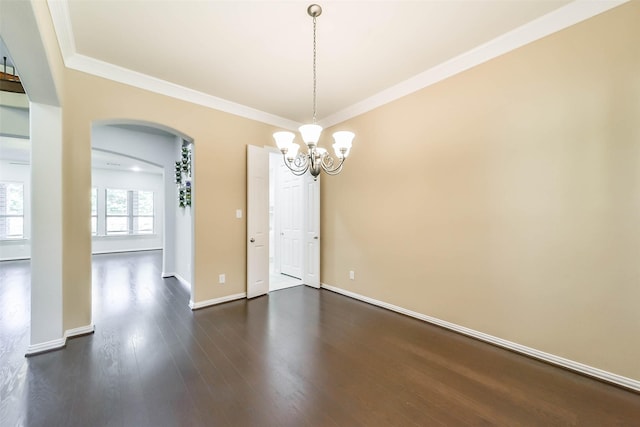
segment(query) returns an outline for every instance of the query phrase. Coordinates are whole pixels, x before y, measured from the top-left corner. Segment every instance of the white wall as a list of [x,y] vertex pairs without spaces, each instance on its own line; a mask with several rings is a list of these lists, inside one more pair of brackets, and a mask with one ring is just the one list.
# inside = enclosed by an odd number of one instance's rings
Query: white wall
[[[92,253],[102,253],[162,249],[163,242],[164,216],[164,207],[165,199],[164,195],[163,176],[158,174],[139,172],[117,171],[93,168],[92,173],[92,187],[96,187],[98,192],[98,235],[92,238]],[[114,189],[154,191],[154,234],[148,235],[104,236],[104,215],[99,214],[104,212],[104,196],[106,188]]]
[[23,259],[30,259],[30,239],[29,241],[31,218],[31,190],[30,165],[26,164],[14,164],[18,162],[0,160],[0,181],[9,182],[19,182],[23,183],[24,205],[24,239],[14,240],[0,240],[0,261]]
[[[185,284],[191,287],[191,298],[193,303],[193,268],[192,264],[193,256],[193,223],[192,212],[193,206],[189,206],[182,208],[178,206],[176,189],[174,185],[174,203],[169,203],[172,207],[176,221],[175,224],[175,270],[169,273],[175,276]],[[176,146],[175,153],[175,159],[180,158],[182,144]],[[192,194],[195,193],[195,182],[192,178]],[[192,176],[195,176],[194,170],[195,164],[192,163]],[[192,204],[198,203],[194,196],[192,199]],[[195,149],[193,145],[191,149]]]
[[64,344],[63,329],[63,198],[62,121],[62,108],[32,102],[30,108],[32,120],[30,130],[32,147],[30,172],[31,176],[30,201],[33,207],[31,214],[31,311],[30,345],[26,353],[36,353],[44,349],[55,348]]
[[16,137],[27,137],[29,134],[29,109],[15,108],[8,106],[0,105],[0,117],[3,117],[0,121],[0,135]]

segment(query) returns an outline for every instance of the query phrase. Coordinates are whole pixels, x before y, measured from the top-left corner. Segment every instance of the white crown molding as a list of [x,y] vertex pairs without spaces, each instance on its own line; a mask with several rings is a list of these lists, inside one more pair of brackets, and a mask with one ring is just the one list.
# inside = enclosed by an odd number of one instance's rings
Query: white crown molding
[[141,73],[89,57],[77,53],[71,23],[67,0],[48,0],[50,10],[56,34],[63,58],[66,67],[79,71],[167,96],[225,112],[282,128],[293,130],[301,125],[297,122],[230,101],[188,88]]
[[609,372],[574,361],[487,334],[427,315],[413,311],[340,288],[322,283],[322,288],[383,308],[421,320],[488,343],[514,351],[551,364],[555,365],[629,389],[640,392],[640,381]]
[[[545,15],[471,50],[333,114],[319,121],[323,127],[330,127],[422,89],[525,45],[597,15],[625,3],[631,0],[576,0],[567,5]],[[48,0],[50,10],[58,40],[65,64],[69,68],[87,73],[160,94],[290,130],[296,130],[300,123],[159,79],[121,67],[78,54],[75,46],[67,0]]]
[[65,58],[65,65],[69,68],[128,85],[192,103],[271,125],[287,129],[295,129],[300,125],[296,122],[243,105],[213,96],[144,74],[79,54],[74,54]]
[[73,35],[71,22],[67,0],[47,0],[48,5],[54,26],[54,28],[63,59],[66,65],[66,59],[76,53],[75,39]]
[[439,82],[532,42],[576,24],[625,3],[630,0],[576,0],[571,3],[496,38],[490,41],[389,88],[318,121],[324,127],[330,127],[362,114]]
[[207,307],[224,303],[240,299],[246,298],[246,292],[234,294],[218,298],[197,302],[190,301],[189,306],[192,310],[195,310]]

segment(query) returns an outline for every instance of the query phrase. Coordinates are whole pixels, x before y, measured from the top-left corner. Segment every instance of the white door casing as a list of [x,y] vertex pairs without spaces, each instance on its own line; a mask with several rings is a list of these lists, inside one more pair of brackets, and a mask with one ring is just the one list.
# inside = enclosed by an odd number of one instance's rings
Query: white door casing
[[248,145],[247,152],[247,298],[252,298],[269,293],[269,160],[268,151],[264,148]]

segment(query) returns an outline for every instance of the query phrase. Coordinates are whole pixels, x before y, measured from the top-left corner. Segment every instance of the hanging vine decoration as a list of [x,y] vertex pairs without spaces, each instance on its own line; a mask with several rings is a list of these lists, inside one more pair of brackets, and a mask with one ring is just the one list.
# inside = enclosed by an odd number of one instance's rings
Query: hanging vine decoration
[[181,159],[175,162],[175,182],[178,187],[178,197],[179,207],[183,208],[192,204],[192,174],[191,176],[192,168],[192,154],[190,146],[184,145],[181,150]]

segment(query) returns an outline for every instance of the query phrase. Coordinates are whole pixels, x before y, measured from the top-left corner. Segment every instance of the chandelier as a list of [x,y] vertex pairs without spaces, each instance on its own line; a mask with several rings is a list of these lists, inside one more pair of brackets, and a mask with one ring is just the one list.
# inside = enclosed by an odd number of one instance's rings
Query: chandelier
[[286,131],[275,132],[273,136],[279,149],[283,155],[285,165],[296,175],[302,175],[309,170],[315,181],[322,170],[329,175],[335,175],[341,172],[345,160],[349,154],[355,134],[347,131],[338,131],[333,134],[334,142],[333,146],[336,160],[323,148],[316,146],[323,128],[316,123],[316,31],[316,18],[321,15],[322,9],[318,4],[312,4],[307,8],[307,12],[313,19],[313,124],[306,124],[299,127],[299,131],[303,140],[307,147],[307,153],[299,151],[300,145],[293,142],[296,134]]

